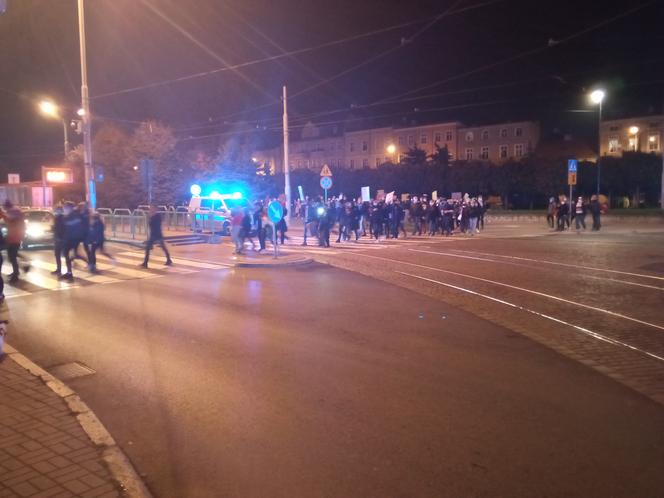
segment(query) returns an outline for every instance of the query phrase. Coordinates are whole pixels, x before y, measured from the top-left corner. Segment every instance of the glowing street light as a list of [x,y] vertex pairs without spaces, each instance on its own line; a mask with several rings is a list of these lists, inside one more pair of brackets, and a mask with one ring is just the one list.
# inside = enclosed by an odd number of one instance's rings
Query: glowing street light
[[39,102],[39,106],[40,112],[46,116],[54,118],[60,118],[58,106],[52,102],[47,100],[42,100],[44,101]]
[[192,195],[193,196],[199,196],[201,193],[201,189],[200,185],[194,184],[190,186],[190,192]]
[[597,169],[597,190],[596,192],[599,197],[600,191],[600,182],[601,168],[600,164],[601,156],[601,132],[602,110],[602,103],[605,98],[606,94],[604,90],[600,89],[596,89],[590,93],[590,99],[592,103],[598,105],[598,146]]
[[396,146],[393,144],[389,144],[386,149],[389,154],[395,154],[396,150]]
[[638,134],[639,130],[639,127],[637,126],[632,126],[629,128],[629,132],[631,135],[635,135]]
[[629,142],[633,145],[632,151],[639,151],[638,140],[639,127],[637,126],[631,126],[628,131],[629,131],[630,136],[631,134],[634,138]]

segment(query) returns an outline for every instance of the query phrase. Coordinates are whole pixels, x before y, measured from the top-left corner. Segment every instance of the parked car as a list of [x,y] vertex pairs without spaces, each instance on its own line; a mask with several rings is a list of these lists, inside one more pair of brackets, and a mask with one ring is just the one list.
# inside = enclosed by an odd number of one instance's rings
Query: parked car
[[53,245],[53,234],[52,230],[53,220],[53,215],[50,211],[41,209],[29,209],[24,212],[26,227],[25,236],[22,245],[25,249],[32,246]]

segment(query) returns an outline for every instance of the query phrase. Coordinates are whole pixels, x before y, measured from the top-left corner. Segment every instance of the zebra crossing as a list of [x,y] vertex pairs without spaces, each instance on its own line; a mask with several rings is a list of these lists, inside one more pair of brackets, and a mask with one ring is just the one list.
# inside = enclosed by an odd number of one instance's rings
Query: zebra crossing
[[5,282],[4,289],[5,298],[9,299],[27,296],[46,291],[64,291],[70,289],[102,284],[111,284],[136,279],[148,279],[162,277],[168,275],[187,274],[207,270],[227,269],[232,265],[206,262],[177,257],[173,258],[174,266],[165,266],[165,256],[150,256],[150,267],[146,269],[138,267],[143,260],[143,254],[138,252],[126,251],[115,254],[113,261],[98,256],[97,262],[98,274],[89,273],[82,262],[74,262],[74,275],[76,279],[72,282],[60,281],[56,275],[50,273],[56,270],[56,265],[51,258],[51,251],[38,251],[30,254],[29,260],[31,267],[29,272],[20,274],[20,280],[12,285],[7,282],[12,271],[11,266],[7,262],[1,267]]
[[425,243],[440,242],[452,242],[457,240],[461,240],[461,237],[448,237],[409,236],[408,238],[388,239],[381,238],[379,241],[365,237],[356,242],[354,240],[337,243],[335,238],[331,236],[330,248],[324,248],[319,246],[315,237],[308,237],[308,245],[304,246],[300,245],[304,242],[303,236],[296,235],[290,237],[285,245],[280,245],[279,250],[288,253],[306,253],[314,255],[329,255],[344,254],[362,251],[379,251],[400,246],[407,246],[414,245],[421,246]]

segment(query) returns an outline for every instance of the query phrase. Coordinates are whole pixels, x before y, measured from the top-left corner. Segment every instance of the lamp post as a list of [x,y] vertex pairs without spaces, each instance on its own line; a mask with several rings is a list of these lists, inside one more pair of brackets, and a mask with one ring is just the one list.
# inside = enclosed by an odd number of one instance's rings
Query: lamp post
[[96,209],[96,186],[92,162],[91,123],[87,77],[86,44],[84,6],[84,0],[78,0],[78,17],[80,49],[81,79],[82,113],[78,114],[81,115],[84,146],[84,167],[86,187],[86,199],[90,208]]
[[597,169],[597,195],[599,196],[600,192],[601,160],[601,132],[602,110],[602,103],[606,95],[604,91],[600,89],[597,89],[590,93],[590,99],[593,103],[598,105],[598,146]]
[[44,115],[48,117],[57,119],[61,120],[63,126],[64,136],[64,155],[65,160],[69,152],[69,139],[68,132],[69,134],[67,123],[65,119],[61,117],[58,106],[50,101],[44,100],[39,103],[40,112]]

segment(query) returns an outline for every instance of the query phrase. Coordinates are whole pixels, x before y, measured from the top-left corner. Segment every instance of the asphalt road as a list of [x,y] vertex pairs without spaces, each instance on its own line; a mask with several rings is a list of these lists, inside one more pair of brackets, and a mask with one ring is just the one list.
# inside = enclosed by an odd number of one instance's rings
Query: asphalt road
[[[347,253],[346,258],[381,266],[395,281],[388,283],[320,264],[288,269],[207,270],[18,296],[9,301],[14,322],[10,342],[44,368],[78,360],[96,370],[96,374],[67,381],[93,409],[127,453],[157,497],[471,496],[652,497],[664,490],[664,409],[652,400],[517,333],[443,302],[442,297],[404,288],[406,276],[396,274],[388,262]],[[406,258],[428,265],[446,265],[444,257],[409,252],[407,247],[380,250],[387,259]],[[470,306],[486,313],[485,305],[473,300]],[[531,325],[542,318],[528,316]],[[440,279],[432,269],[424,273]],[[418,285],[434,285],[414,278]]]

